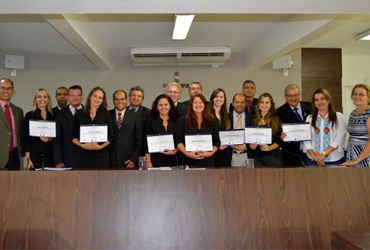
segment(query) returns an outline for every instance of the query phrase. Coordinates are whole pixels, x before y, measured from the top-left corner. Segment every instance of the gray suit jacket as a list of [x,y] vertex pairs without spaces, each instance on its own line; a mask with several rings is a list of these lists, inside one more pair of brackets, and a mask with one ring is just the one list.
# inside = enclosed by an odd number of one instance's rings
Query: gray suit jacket
[[[6,165],[8,161],[9,153],[10,131],[9,125],[4,111],[2,107],[0,107],[0,168],[4,168]],[[22,140],[23,122],[24,118],[23,114],[23,110],[17,106],[11,103],[10,106],[14,116],[15,129],[17,140],[17,144],[18,152],[19,156],[22,156]]]

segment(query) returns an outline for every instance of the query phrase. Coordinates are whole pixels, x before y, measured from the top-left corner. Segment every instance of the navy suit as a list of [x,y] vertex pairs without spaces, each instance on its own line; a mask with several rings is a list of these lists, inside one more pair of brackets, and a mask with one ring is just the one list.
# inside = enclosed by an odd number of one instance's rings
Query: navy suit
[[125,161],[130,160],[136,164],[137,163],[140,151],[142,149],[143,135],[143,129],[142,125],[141,118],[138,112],[128,111],[130,110],[126,109],[124,116],[122,120],[122,125],[120,130],[118,129],[116,116],[115,109],[109,111],[109,114],[112,120],[113,126],[113,131],[114,139],[109,147],[110,165],[112,167],[126,167]]
[[[284,162],[284,165],[289,166],[298,166],[302,165],[301,160],[302,159],[304,159],[305,155],[301,149],[300,151],[300,142],[291,142],[289,143],[284,143],[282,147],[285,151],[295,154],[300,155],[301,159],[297,156],[298,157],[294,157],[294,155],[284,152],[283,158]],[[286,103],[277,109],[277,111],[279,116],[283,124],[284,123],[299,123],[299,121],[297,117],[292,109],[288,103]],[[305,121],[308,115],[312,114],[312,103],[308,102],[300,102],[303,116],[303,121]]]
[[57,112],[56,119],[56,137],[53,141],[53,149],[54,161],[55,165],[63,162],[65,167],[79,167],[78,160],[78,153],[79,147],[72,142],[73,138],[71,134],[71,129],[74,117],[68,105],[68,106],[64,108]]
[[[151,112],[151,109],[147,108],[143,106],[140,106],[136,112],[137,113],[139,114],[141,118],[142,132],[142,140],[141,147],[139,152],[139,156],[144,156],[145,154],[145,147],[144,149],[145,141],[145,136],[143,136],[145,133],[145,129],[147,121]],[[132,108],[129,106],[126,108],[129,110]],[[134,112],[136,111],[132,111],[130,112]]]

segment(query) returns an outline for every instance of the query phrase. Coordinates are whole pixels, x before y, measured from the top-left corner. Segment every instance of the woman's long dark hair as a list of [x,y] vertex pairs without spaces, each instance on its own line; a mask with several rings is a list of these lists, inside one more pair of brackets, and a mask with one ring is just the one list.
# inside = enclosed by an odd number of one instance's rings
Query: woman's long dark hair
[[209,113],[209,108],[207,104],[207,102],[205,98],[202,94],[197,94],[191,98],[188,104],[188,108],[186,116],[187,125],[190,131],[191,132],[195,132],[198,128],[197,116],[196,115],[193,109],[193,103],[195,98],[200,98],[204,105],[204,109],[202,113],[203,119],[203,121],[200,130],[202,131],[209,127],[211,127],[213,122],[213,118],[210,112]]
[[86,100],[85,107],[84,106],[83,111],[84,113],[89,115],[90,114],[91,104],[90,98],[92,97],[93,93],[99,90],[103,92],[103,101],[101,105],[99,106],[98,111],[102,111],[102,110],[106,111],[107,109],[107,105],[106,94],[104,90],[100,87],[94,87],[90,92]]
[[273,99],[271,95],[268,93],[264,93],[259,96],[256,107],[256,111],[255,124],[259,124],[262,120],[262,115],[259,107],[262,99],[266,97],[269,98],[271,105],[269,110],[264,119],[266,125],[272,128],[273,134],[277,134],[281,129],[281,121],[279,117],[275,108],[275,104]]
[[173,120],[176,120],[178,117],[178,111],[173,102],[171,98],[164,94],[160,94],[162,95],[157,96],[152,105],[152,109],[150,115],[151,118],[154,118],[159,116],[159,112],[157,108],[160,99],[165,99],[169,102],[171,109],[170,107],[169,114],[169,118]]
[[313,112],[311,124],[315,129],[316,127],[316,122],[318,114],[318,110],[315,104],[315,95],[320,93],[324,95],[324,97],[328,102],[328,115],[329,119],[332,123],[332,129],[337,123],[337,118],[336,111],[334,105],[334,100],[328,90],[324,89],[317,89],[313,94],[312,100],[313,106]]
[[[219,125],[224,124],[226,129],[230,129],[231,127],[231,123],[230,119],[228,115],[227,108],[227,102],[226,95],[225,91],[221,88],[218,88],[212,92],[210,99],[210,104],[209,104],[211,112],[213,109],[214,111],[214,103],[213,101],[217,95],[221,92],[224,94],[224,102],[220,110],[220,118]],[[216,116],[215,118],[217,118]]]

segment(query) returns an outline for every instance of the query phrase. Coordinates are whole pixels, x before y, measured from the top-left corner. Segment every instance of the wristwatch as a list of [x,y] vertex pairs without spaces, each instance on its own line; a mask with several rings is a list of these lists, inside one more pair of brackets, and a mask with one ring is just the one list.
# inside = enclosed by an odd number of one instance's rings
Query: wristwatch
[[325,151],[323,151],[322,153],[326,158],[328,155],[329,154]]

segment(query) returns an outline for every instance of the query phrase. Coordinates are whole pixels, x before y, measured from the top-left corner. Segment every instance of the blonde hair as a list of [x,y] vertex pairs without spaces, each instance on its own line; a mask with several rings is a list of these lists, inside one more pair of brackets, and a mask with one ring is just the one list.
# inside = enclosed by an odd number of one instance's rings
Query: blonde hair
[[34,96],[33,105],[33,110],[35,111],[38,107],[36,101],[37,97],[39,93],[39,92],[44,91],[46,94],[48,98],[47,110],[52,114],[53,114],[52,111],[52,103],[51,98],[49,93],[46,89],[42,88],[39,88],[36,92]]
[[370,90],[369,85],[365,84],[356,84],[353,88],[351,93],[351,97],[352,97],[356,88],[364,88],[366,91],[368,98],[368,105],[370,105]]

